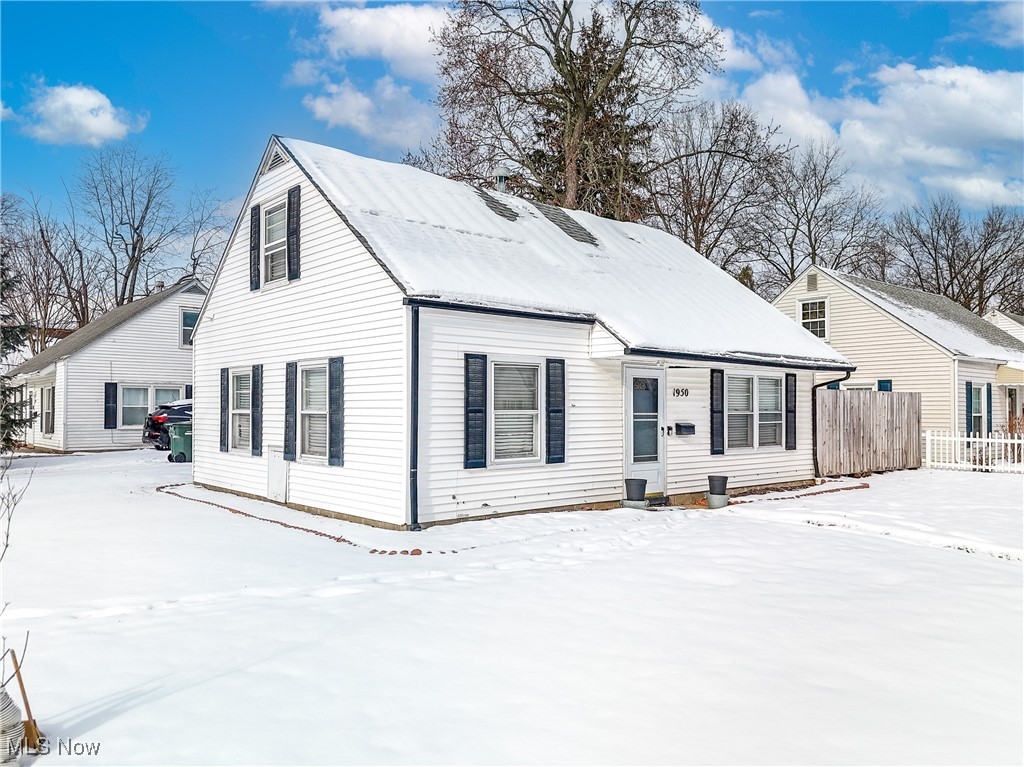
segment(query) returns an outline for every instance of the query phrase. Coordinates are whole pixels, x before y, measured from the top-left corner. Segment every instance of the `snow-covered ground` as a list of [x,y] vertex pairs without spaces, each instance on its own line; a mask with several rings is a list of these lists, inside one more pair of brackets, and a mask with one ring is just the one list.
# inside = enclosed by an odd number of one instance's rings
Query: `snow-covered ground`
[[[787,500],[761,499],[718,512],[694,510],[582,512],[524,516],[401,534],[345,523],[184,485],[177,493],[350,540],[352,545],[154,490],[161,483],[188,483],[190,466],[170,464],[155,450],[126,453],[17,459],[12,475],[21,482],[35,466],[30,489],[14,520],[11,549],[3,571],[4,634],[15,647],[31,629],[25,672],[33,710],[55,750],[34,764],[663,763],[718,764],[984,764],[1023,761],[1022,556],[1024,485],[1020,477],[917,471],[870,477],[871,487]],[[58,741],[99,745],[99,756],[57,755]],[[421,556],[368,553],[417,548]]]

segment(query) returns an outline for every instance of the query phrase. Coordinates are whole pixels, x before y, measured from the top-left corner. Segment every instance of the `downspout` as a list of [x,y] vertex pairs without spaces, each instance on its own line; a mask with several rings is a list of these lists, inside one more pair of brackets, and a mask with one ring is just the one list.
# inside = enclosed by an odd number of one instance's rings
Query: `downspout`
[[818,430],[817,419],[817,410],[816,393],[819,388],[835,383],[840,383],[847,380],[851,377],[853,370],[848,370],[842,378],[822,382],[818,384],[812,385],[811,411],[812,421],[812,454],[814,474],[816,478],[820,476],[818,456],[817,434]]
[[410,471],[409,478],[410,530],[415,531],[421,530],[418,519],[418,475],[419,379],[419,306],[411,305],[411,343],[410,366]]

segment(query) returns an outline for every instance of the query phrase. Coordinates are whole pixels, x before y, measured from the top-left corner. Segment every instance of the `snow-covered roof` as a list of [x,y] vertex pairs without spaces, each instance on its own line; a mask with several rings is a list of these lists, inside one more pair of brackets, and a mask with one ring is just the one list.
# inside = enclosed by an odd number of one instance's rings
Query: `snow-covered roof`
[[136,316],[176,294],[185,291],[205,294],[207,289],[196,279],[185,279],[163,290],[111,309],[61,340],[49,346],[44,350],[6,373],[10,377],[38,372],[60,359],[67,357],[79,351]]
[[511,195],[488,192],[405,165],[363,158],[337,149],[297,140],[278,138],[281,144],[334,206],[409,297],[597,319],[631,349],[729,359],[802,364],[830,368],[853,368],[843,357],[674,236],[646,226],[609,220],[582,212],[537,205]]
[[897,286],[871,279],[842,273],[818,266],[818,269],[953,354],[959,356],[1007,362],[1024,360],[1024,343],[950,299],[943,296],[909,288]]

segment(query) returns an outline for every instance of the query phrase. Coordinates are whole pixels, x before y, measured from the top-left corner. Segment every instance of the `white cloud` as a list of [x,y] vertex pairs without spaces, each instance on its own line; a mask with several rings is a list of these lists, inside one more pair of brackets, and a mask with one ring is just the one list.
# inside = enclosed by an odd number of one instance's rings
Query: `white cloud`
[[1020,175],[1024,162],[1024,72],[983,71],[970,66],[937,66],[921,68],[905,63],[894,66],[881,65],[864,79],[872,88],[870,97],[865,95],[830,98],[809,92],[793,71],[771,71],[759,76],[744,88],[740,95],[757,109],[763,118],[779,123],[785,136],[798,143],[837,135],[857,176],[878,186],[894,208],[917,199],[923,194],[947,192],[958,195],[966,205],[980,209],[992,203],[1024,205]]
[[748,17],[753,18],[777,18],[782,16],[782,10],[756,10],[748,13]]
[[305,96],[303,103],[317,119],[324,121],[331,127],[341,127],[351,129],[363,136],[385,145],[403,148],[415,148],[432,136],[436,127],[437,116],[431,105],[416,99],[412,94],[409,86],[398,84],[388,75],[377,80],[371,93],[365,93],[347,78],[339,83],[325,83],[322,94]]
[[15,112],[0,99],[0,120],[8,120],[16,118]]
[[312,86],[320,80],[322,72],[321,64],[313,59],[300,59],[294,62],[291,69],[285,78],[285,84],[299,86]]
[[435,50],[431,40],[431,28],[441,28],[447,15],[444,7],[435,5],[412,5],[404,3],[371,8],[357,7],[323,8],[320,12],[321,35],[324,46],[335,60],[351,58],[378,58],[386,61],[394,74],[423,82],[432,82],[435,78]]
[[114,106],[106,95],[93,87],[82,84],[47,86],[42,80],[32,92],[32,99],[22,113],[25,124],[23,129],[26,133],[42,143],[99,146],[108,141],[122,139],[130,132],[143,130],[148,119],[143,115],[132,115],[125,110]]
[[994,4],[981,13],[979,20],[983,30],[983,36],[989,41],[1006,48],[1015,48],[1024,46],[1024,3],[1017,0],[1011,2],[1002,2]]

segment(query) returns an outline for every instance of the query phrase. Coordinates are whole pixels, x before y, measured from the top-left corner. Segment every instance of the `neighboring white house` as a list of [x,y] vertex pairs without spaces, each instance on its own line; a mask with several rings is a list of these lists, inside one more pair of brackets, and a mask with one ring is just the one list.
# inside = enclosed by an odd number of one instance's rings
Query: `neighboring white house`
[[810,390],[814,370],[841,376],[850,363],[677,239],[661,231],[485,192],[411,167],[370,160],[324,146],[274,137],[270,141],[200,316],[195,348],[194,480],[201,485],[270,499],[303,509],[399,528],[504,513],[618,503],[627,477],[646,478],[648,496],[659,497],[705,491],[709,474],[728,474],[731,488],[811,481],[813,477]]
[[1006,429],[1009,413],[1020,415],[1024,392],[1024,343],[946,297],[810,266],[774,301],[775,306],[826,342],[856,365],[856,371],[841,388],[921,392],[923,429],[984,433]]
[[1024,342],[1024,316],[1010,313],[995,309],[985,314],[983,318],[1019,340]]
[[23,436],[27,445],[61,451],[95,450],[140,446],[144,419],[159,404],[192,395],[192,333],[207,291],[197,280],[188,280],[109,311],[10,371],[13,385],[20,386],[30,412],[37,414]]

